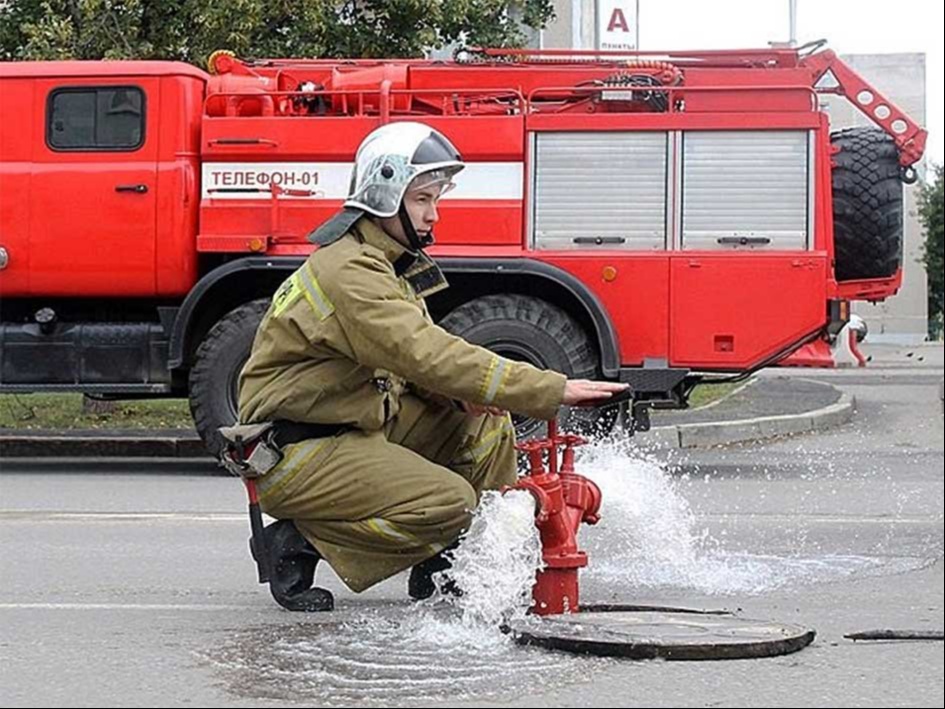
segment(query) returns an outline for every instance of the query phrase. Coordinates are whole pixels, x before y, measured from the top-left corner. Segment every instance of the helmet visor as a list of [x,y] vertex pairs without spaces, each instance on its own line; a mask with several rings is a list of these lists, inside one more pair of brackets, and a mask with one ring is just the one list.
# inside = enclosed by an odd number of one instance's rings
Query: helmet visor
[[412,179],[407,188],[407,192],[413,192],[423,189],[436,190],[438,198],[442,196],[453,189],[455,185],[452,178],[456,174],[463,168],[460,166],[449,166],[421,173]]

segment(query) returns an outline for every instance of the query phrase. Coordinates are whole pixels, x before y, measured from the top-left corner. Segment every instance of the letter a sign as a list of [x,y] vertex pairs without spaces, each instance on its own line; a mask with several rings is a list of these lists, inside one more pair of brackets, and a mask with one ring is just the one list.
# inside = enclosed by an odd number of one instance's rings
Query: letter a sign
[[598,48],[602,50],[636,50],[638,46],[638,25],[639,5],[638,0],[598,0]]

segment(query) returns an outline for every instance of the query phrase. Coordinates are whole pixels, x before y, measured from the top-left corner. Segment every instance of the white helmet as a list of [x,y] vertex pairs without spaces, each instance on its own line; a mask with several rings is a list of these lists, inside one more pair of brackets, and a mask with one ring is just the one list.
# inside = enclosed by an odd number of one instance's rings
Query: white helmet
[[460,154],[448,139],[438,131],[424,124],[415,122],[398,122],[381,126],[367,136],[358,148],[345,208],[358,209],[379,217],[391,217],[398,214],[404,195],[411,183],[415,181],[414,186],[436,184],[442,185],[441,195],[452,187],[452,177],[465,167]]

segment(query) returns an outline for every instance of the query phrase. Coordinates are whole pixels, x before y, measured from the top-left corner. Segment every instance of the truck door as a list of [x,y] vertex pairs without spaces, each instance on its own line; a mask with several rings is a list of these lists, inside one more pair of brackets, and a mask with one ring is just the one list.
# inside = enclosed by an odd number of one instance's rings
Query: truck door
[[4,297],[21,296],[29,294],[29,204],[31,169],[30,158],[34,131],[38,130],[30,118],[30,111],[23,108],[31,106],[34,86],[32,78],[2,76],[0,80],[0,304]]
[[44,138],[35,141],[30,209],[30,281],[33,294],[73,296],[146,296],[155,294],[158,77],[130,77],[113,76],[39,80],[34,114],[45,122],[38,134]]

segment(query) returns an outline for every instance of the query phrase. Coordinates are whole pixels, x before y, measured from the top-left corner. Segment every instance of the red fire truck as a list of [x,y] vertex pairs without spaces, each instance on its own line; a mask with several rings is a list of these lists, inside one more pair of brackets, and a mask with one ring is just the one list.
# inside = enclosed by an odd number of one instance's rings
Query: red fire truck
[[[840,329],[852,300],[881,300],[895,294],[902,281],[902,190],[924,150],[926,132],[819,43],[797,49],[644,53],[463,50],[451,60],[241,60],[223,51],[211,57],[209,72],[179,62],[29,62],[0,64],[0,392],[79,391],[103,398],[189,397],[198,431],[214,449],[213,430],[234,420],[236,379],[270,295],[312,249],[306,235],[337,209],[346,193],[355,149],[367,132],[388,121],[421,120],[447,134],[469,164],[444,202],[434,255],[453,286],[430,301],[431,311],[445,328],[505,355],[569,374],[631,382],[639,427],[647,406],[682,406],[698,381],[746,375]],[[875,122],[876,128],[834,132],[818,101],[820,92],[842,93]]]

